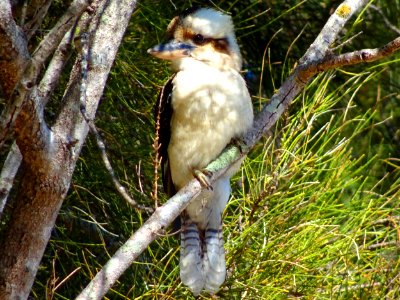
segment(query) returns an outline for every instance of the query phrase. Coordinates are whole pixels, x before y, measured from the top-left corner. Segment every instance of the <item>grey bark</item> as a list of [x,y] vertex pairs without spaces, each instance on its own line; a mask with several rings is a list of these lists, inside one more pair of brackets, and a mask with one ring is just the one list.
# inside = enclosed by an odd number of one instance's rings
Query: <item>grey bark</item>
[[[51,130],[45,122],[43,116],[44,107],[47,102],[48,91],[53,88],[53,82],[43,81],[40,87],[31,80],[40,74],[35,68],[21,77],[27,76],[32,84],[27,84],[24,80],[20,86],[24,94],[18,106],[20,112],[15,115],[15,127],[16,142],[22,155],[22,175],[18,192],[10,219],[0,244],[0,299],[27,299],[59,210],[68,190],[75,165],[88,132],[89,128],[80,111],[80,91],[81,77],[79,56],[72,70],[69,83],[62,100],[65,104]],[[136,1],[99,1],[94,2],[98,5],[91,19],[88,30],[91,36],[91,56],[87,80],[86,112],[89,118],[93,119],[109,73]],[[74,20],[62,18],[57,30],[50,33],[33,55],[32,65],[45,60],[51,54],[74,23]],[[84,1],[74,1],[66,15],[70,13],[71,18],[77,18],[88,3]],[[61,71],[62,59],[49,65],[56,73]],[[64,32],[60,37],[59,31]]]

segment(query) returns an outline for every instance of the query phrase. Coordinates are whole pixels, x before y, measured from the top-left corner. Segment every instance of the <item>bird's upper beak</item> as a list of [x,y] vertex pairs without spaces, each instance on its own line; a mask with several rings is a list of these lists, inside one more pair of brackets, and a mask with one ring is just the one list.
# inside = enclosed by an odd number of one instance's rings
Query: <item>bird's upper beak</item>
[[148,53],[156,57],[161,59],[172,60],[186,57],[190,56],[191,52],[195,49],[195,46],[193,45],[177,41],[174,39],[172,39],[164,43],[159,44],[147,50]]

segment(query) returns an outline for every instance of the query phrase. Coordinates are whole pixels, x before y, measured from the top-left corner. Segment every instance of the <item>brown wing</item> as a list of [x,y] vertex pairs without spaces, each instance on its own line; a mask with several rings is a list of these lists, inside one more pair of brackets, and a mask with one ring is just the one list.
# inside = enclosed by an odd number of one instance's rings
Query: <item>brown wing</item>
[[172,82],[175,75],[173,75],[166,83],[158,96],[155,108],[156,131],[156,135],[158,135],[159,146],[158,151],[158,157],[161,158],[162,179],[165,193],[170,197],[174,195],[176,191],[172,181],[168,159],[168,147],[171,135],[171,131],[170,124],[173,111],[171,103],[172,97],[173,84]]

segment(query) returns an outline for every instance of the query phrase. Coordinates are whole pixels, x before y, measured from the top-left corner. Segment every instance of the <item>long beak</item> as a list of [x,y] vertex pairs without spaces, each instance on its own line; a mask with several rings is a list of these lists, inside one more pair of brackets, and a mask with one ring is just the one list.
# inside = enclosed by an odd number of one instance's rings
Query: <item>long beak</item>
[[147,50],[148,53],[156,57],[161,59],[172,60],[176,59],[190,56],[191,53],[194,48],[195,50],[195,46],[176,41],[177,40],[172,39],[164,43],[162,43],[151,48]]

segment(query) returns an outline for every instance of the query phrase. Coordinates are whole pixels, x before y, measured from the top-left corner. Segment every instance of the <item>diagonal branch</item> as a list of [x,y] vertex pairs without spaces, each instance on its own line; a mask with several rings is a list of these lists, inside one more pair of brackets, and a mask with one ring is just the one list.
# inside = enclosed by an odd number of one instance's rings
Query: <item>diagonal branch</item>
[[328,20],[319,34],[315,40],[311,45],[304,55],[300,60],[300,64],[305,62],[322,59],[328,53],[331,46],[337,40],[338,36],[346,23],[354,14],[356,12],[366,5],[370,1],[366,0],[347,0],[338,6],[338,7]]
[[12,13],[11,6],[9,1],[0,1],[0,77],[0,86],[6,99],[10,97],[15,86],[19,80],[23,70],[29,60],[30,55],[29,54],[27,42],[20,27],[18,27],[13,18]]
[[66,62],[71,55],[71,50],[72,40],[73,36],[72,31],[68,31],[65,35],[63,39],[56,50],[39,84],[38,88],[42,98],[44,105],[46,105],[48,101],[50,96],[54,90],[58,82]]
[[85,10],[91,2],[91,0],[76,0],[71,3],[69,8],[52,29],[43,39],[35,50],[32,56],[33,58],[33,64],[36,72],[34,78],[36,78],[43,67],[43,65],[48,58],[54,51],[58,46],[65,35],[75,23],[78,18]]
[[[244,136],[244,142],[240,150],[235,146],[227,147],[220,156],[206,168],[212,173],[210,180],[211,184],[223,174],[237,161],[248,152],[263,135],[269,129],[273,126],[292,101],[296,97],[306,84],[319,70],[315,69],[310,71],[306,68],[323,60],[330,52],[330,47],[335,41],[346,23],[355,12],[359,10],[367,4],[368,0],[345,0],[338,8],[328,21],[317,38],[300,61],[300,64],[283,84],[276,94],[272,97],[270,103],[258,114],[252,129]],[[157,208],[155,212],[138,231],[133,234],[128,240],[103,267],[89,284],[76,299],[101,299],[122,274],[131,264],[164,229],[181,213],[189,203],[202,190],[198,180],[192,180],[163,206]]]
[[[27,14],[26,12],[25,17],[30,21],[23,25],[27,38],[29,41],[36,32],[42,23],[45,17],[52,2],[52,0],[39,0],[37,1],[32,1],[27,9]],[[26,18],[21,18],[21,20],[24,24],[24,19]],[[27,6],[26,2],[23,4]]]
[[319,72],[350,65],[355,65],[355,64],[371,62],[384,58],[395,53],[400,50],[400,36],[394,40],[379,48],[371,49],[365,49],[339,55],[330,55],[325,57],[322,61],[317,63],[318,64],[307,65],[307,68],[311,71],[315,71]]
[[14,179],[20,166],[22,160],[22,156],[16,143],[13,143],[2,168],[0,176],[0,221],[10,192],[14,182]]
[[390,22],[381,9],[376,6],[371,4],[369,7],[374,10],[378,12],[383,20],[387,27],[397,34],[400,35],[400,29],[395,26]]
[[75,300],[98,299],[102,299],[103,297],[122,274],[143,251],[147,248],[149,244],[159,236],[158,234],[167,228],[192,199],[198,195],[201,191],[202,187],[196,179],[192,179],[189,183],[162,206],[156,209],[152,216],[147,220],[145,224],[134,233],[123,246],[121,246],[118,250],[96,275],[94,278]]
[[65,14],[61,18],[50,32],[44,38],[36,49],[32,56],[32,59],[27,62],[22,69],[25,74],[14,83],[19,82],[16,87],[13,94],[11,94],[0,117],[0,148],[4,142],[4,139],[9,135],[17,117],[22,107],[23,103],[29,99],[31,90],[35,86],[37,79],[47,60],[58,46],[66,33],[73,25],[92,0],[74,0]]
[[270,102],[256,117],[253,127],[244,137],[244,141],[248,148],[251,148],[276,122],[292,101],[300,92],[306,84],[316,73],[310,72],[306,70],[301,71],[304,65],[323,59],[326,55],[330,54],[330,47],[336,40],[339,34],[348,20],[358,11],[368,3],[368,0],[346,0],[338,7],[328,20],[319,34],[301,59],[299,65],[282,85],[280,89],[271,97]]

